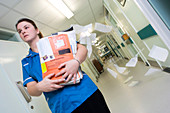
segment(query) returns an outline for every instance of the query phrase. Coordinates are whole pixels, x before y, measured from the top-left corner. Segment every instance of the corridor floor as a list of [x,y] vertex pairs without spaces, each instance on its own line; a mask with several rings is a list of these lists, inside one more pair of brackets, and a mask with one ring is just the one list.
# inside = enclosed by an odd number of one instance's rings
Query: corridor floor
[[[109,59],[104,65],[104,71],[100,76],[97,83],[96,80],[93,80],[99,88],[103,94],[110,109],[112,113],[170,113],[170,107],[169,109],[170,101],[170,74],[159,70],[150,74],[146,76],[145,75],[145,74],[149,69],[154,67],[144,66],[146,65],[142,62],[138,61],[136,67],[128,67],[126,71],[126,72],[130,71],[129,72],[128,74],[119,74],[114,65],[114,62]],[[121,59],[117,62],[115,62],[118,66],[123,67],[125,66],[126,61]],[[112,74],[107,71],[107,67],[118,73],[117,77],[112,76]],[[153,68],[156,69],[160,69],[158,68]]]

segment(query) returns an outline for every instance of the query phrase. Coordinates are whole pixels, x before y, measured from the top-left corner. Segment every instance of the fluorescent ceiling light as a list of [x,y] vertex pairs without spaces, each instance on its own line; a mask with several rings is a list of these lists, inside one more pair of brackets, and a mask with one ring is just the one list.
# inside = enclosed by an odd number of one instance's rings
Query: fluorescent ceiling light
[[74,15],[71,11],[65,4],[62,0],[47,0],[61,12],[69,19]]

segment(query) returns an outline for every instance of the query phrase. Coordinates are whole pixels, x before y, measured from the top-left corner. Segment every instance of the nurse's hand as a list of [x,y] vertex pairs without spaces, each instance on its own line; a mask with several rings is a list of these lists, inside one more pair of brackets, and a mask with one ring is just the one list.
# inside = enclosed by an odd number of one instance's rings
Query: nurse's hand
[[62,75],[63,75],[63,78],[66,79],[66,82],[70,81],[73,77],[74,81],[75,84],[76,82],[76,78],[79,66],[79,62],[73,59],[73,60],[68,61],[61,64],[58,68],[61,69],[62,67],[62,70],[54,76],[57,76],[55,77]]
[[45,92],[49,92],[65,87],[61,85],[58,85],[58,83],[66,81],[64,80],[66,79],[52,80],[50,79],[55,76],[54,72],[53,74],[50,74],[44,78],[41,82],[38,83],[38,87],[40,91]]

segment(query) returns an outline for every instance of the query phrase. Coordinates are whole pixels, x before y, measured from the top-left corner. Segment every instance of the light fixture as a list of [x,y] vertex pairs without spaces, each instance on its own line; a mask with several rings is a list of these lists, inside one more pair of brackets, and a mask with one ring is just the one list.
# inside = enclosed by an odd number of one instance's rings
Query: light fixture
[[69,19],[74,15],[71,11],[65,4],[62,0],[47,0],[54,6],[62,13]]

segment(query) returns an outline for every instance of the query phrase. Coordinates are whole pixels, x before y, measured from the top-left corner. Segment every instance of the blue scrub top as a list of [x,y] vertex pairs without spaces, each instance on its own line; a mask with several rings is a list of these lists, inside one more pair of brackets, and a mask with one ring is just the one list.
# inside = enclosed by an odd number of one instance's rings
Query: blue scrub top
[[[83,71],[83,79],[77,84],[65,86],[64,88],[56,90],[57,91],[48,92],[44,92],[45,97],[48,103],[50,110],[51,108],[52,113],[70,113],[83,103],[86,99],[92,95],[97,89],[97,87],[89,77]],[[40,82],[43,78],[42,77],[42,73],[40,61],[39,54],[34,52],[33,52],[30,48],[29,53],[22,61],[23,75],[23,84],[25,87],[27,83],[34,81]]]

